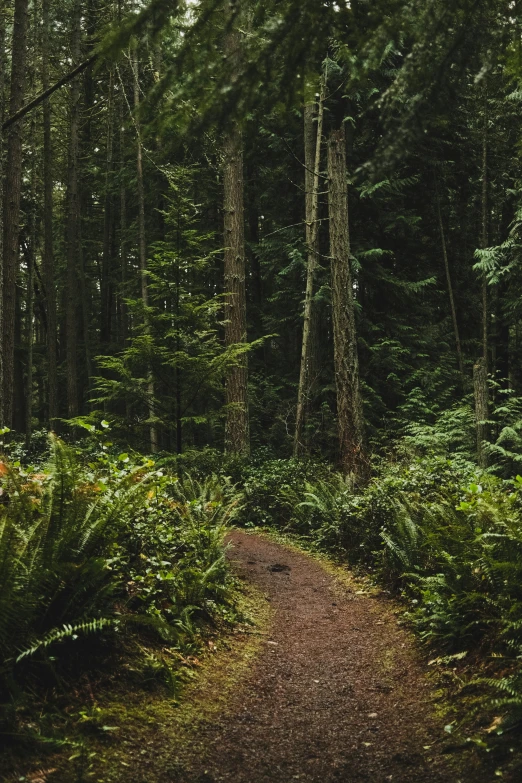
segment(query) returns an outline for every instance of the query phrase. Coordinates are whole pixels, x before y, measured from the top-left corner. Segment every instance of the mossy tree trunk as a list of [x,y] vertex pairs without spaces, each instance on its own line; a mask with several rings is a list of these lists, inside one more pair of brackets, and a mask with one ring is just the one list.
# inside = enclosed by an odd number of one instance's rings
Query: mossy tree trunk
[[[305,432],[306,422],[310,406],[310,400],[317,364],[317,330],[318,326],[317,311],[314,301],[314,287],[319,255],[319,223],[318,218],[321,151],[325,89],[325,78],[322,77],[317,113],[315,118],[315,95],[311,96],[305,95],[304,118],[305,182],[305,214],[307,257],[307,270],[303,322],[303,328],[300,371],[294,440],[294,456],[298,458],[309,451]],[[309,88],[316,92],[314,84]]]
[[[225,343],[227,347],[247,342],[246,305],[246,261],[244,229],[243,141],[240,126],[236,120],[232,120],[224,135],[223,146],[223,201],[224,223],[224,277],[225,299]],[[241,353],[234,364],[227,371],[225,382],[226,417],[225,430],[225,450],[231,453],[247,455],[249,451],[248,372],[247,353]],[[240,53],[240,32],[236,29],[233,17],[233,2],[228,2],[225,15],[229,26],[225,36],[224,51],[230,62],[238,65]]]
[[330,132],[328,142],[328,192],[329,214],[334,358],[339,446],[339,461],[342,471],[360,481],[366,478],[368,471],[368,464],[363,445],[363,415],[360,388],[352,277],[350,265],[350,252],[345,131],[343,126]]

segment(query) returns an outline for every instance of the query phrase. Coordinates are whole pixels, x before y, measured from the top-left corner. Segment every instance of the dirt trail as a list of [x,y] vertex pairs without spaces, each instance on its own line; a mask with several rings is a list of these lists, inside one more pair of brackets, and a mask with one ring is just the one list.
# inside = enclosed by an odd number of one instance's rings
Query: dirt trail
[[274,608],[274,623],[255,665],[231,712],[204,730],[204,743],[208,751],[206,758],[194,763],[192,773],[184,773],[180,782],[288,783],[295,780],[317,783],[343,782],[450,783],[480,780],[476,773],[463,778],[443,751],[443,729],[429,709],[430,690],[407,633],[400,628],[387,601],[341,588],[316,560],[260,537],[237,531],[229,536],[233,547],[229,555],[238,574],[261,589]]

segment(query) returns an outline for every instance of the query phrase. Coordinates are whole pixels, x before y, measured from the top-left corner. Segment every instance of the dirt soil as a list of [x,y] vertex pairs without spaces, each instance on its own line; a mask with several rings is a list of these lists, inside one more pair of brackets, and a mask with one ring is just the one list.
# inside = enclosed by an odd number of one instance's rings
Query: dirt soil
[[340,782],[453,783],[491,779],[468,767],[465,775],[458,768],[463,761],[459,754],[448,754],[444,739],[443,718],[434,716],[432,693],[422,662],[408,633],[398,625],[393,602],[360,590],[360,585],[341,585],[317,560],[261,536],[237,531],[229,535],[232,546],[229,556],[239,576],[261,589],[274,609],[273,624],[263,641],[261,652],[245,683],[234,698],[232,709],[204,729],[205,758],[193,759],[175,783],[233,781],[237,783],[287,783],[296,780],[318,783]]

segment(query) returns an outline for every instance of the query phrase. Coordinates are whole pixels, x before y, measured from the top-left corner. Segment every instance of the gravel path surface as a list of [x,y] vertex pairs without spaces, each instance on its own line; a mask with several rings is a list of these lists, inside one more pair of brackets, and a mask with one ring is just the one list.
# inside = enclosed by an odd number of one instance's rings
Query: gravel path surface
[[206,758],[194,760],[191,773],[184,773],[179,783],[231,781],[238,783],[289,783],[296,780],[312,783],[386,783],[458,783],[477,783],[482,778],[470,770],[465,777],[455,769],[451,757],[443,753],[443,727],[430,708],[430,689],[408,634],[398,626],[391,602],[339,586],[335,579],[314,559],[277,544],[264,537],[236,531],[229,536],[233,546],[229,555],[239,576],[259,587],[274,608],[274,622],[247,682],[235,698],[231,712],[205,730]]

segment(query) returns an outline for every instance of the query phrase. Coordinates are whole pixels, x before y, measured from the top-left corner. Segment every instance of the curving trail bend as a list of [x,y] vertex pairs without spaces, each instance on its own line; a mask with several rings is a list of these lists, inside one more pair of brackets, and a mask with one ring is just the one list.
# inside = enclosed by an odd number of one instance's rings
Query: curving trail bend
[[408,633],[399,627],[390,602],[341,586],[316,560],[257,535],[235,531],[228,537],[232,546],[229,556],[239,576],[259,587],[274,608],[273,624],[263,643],[262,650],[242,690],[236,696],[230,712],[204,729],[205,759],[194,760],[190,774],[186,769],[179,783],[231,781],[235,783],[289,783],[295,780],[311,783],[459,783],[478,783],[481,777],[478,771],[458,772],[453,757],[444,752],[444,734],[441,720],[435,720],[430,703],[430,688]]

